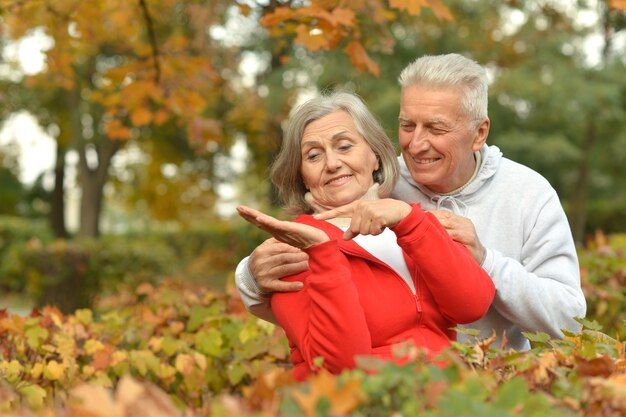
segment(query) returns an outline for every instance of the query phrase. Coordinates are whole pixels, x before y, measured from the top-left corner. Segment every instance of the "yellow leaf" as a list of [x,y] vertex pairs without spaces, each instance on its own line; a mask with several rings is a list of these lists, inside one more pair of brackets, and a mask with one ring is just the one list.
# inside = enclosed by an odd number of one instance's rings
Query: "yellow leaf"
[[162,348],[164,337],[160,337],[152,336],[148,342],[148,347],[153,351],[156,353],[160,352]]
[[190,354],[178,354],[175,360],[175,367],[181,374],[186,375],[190,374],[193,371],[194,361]]
[[57,362],[51,359],[45,367],[44,372],[44,377],[49,380],[52,381],[58,380],[62,377],[64,372],[66,368],[64,365]]
[[38,379],[42,374],[44,370],[44,364],[41,362],[39,362],[34,365],[33,366],[30,371],[30,375],[35,379]]
[[87,309],[79,309],[77,310],[76,310],[74,315],[78,320],[81,324],[87,325],[91,324],[93,320],[93,313],[91,310]]
[[103,348],[105,346],[99,341],[94,339],[90,339],[85,343],[84,347],[85,351],[88,355],[92,355]]

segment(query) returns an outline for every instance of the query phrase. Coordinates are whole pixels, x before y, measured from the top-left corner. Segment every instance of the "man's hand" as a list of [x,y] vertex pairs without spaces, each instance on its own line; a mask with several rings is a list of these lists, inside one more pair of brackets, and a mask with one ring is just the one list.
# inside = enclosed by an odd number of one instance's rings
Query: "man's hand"
[[381,199],[379,200],[358,200],[340,207],[317,214],[313,217],[323,220],[327,220],[333,218],[351,218],[351,222],[349,227],[345,232],[343,238],[346,240],[352,239],[359,234],[364,235],[380,235],[386,227],[393,227],[411,212],[412,208],[408,203],[399,200],[391,199]]
[[308,270],[308,255],[299,249],[279,241],[274,238],[270,238],[265,241],[254,250],[249,258],[249,268],[259,287],[264,293],[297,291],[301,289],[303,285],[301,282],[287,282],[281,281],[281,278],[299,273]]
[[480,264],[481,264],[484,259],[486,251],[478,237],[474,226],[471,220],[465,217],[460,216],[445,210],[435,210],[430,211],[439,221],[446,230],[452,239],[466,246],[475,260]]

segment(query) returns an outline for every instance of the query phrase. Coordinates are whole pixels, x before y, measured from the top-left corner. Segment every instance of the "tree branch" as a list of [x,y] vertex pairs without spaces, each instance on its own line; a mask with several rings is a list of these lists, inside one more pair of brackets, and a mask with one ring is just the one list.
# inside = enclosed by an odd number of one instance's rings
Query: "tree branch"
[[155,71],[155,76],[154,81],[157,85],[160,83],[161,71],[159,59],[159,55],[160,55],[153,22],[145,0],[139,0],[139,4],[142,10],[144,17],[152,50],[152,54]]

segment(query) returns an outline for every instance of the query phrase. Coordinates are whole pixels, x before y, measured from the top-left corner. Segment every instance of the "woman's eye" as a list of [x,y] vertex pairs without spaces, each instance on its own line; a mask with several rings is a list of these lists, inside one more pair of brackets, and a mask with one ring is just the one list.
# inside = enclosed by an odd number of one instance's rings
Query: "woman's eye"
[[343,144],[339,146],[339,148],[341,151],[345,151],[349,150],[352,146],[352,144]]
[[319,153],[315,152],[311,152],[306,155],[306,160],[311,161],[313,161],[319,157]]

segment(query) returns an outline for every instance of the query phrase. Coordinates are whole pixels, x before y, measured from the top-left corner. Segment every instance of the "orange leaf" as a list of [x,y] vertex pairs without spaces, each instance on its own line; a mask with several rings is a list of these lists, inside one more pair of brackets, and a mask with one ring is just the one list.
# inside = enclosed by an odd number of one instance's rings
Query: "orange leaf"
[[626,0],[610,0],[609,3],[609,8],[611,9],[618,10],[622,10],[626,11]]
[[401,10],[405,10],[411,15],[417,16],[420,15],[422,7],[429,7],[429,0],[390,0],[389,3],[390,7],[397,8]]
[[238,4],[239,10],[242,15],[248,17],[251,11],[251,6],[242,4]]
[[337,387],[337,379],[326,370],[322,370],[321,372],[310,379],[310,392],[307,394],[299,391],[295,391],[291,394],[304,412],[307,417],[311,417],[315,415],[315,411],[317,404],[320,399],[324,398],[329,399],[332,415],[346,415],[358,405],[363,398],[363,394],[358,380],[354,379],[349,380],[340,387]]
[[327,49],[329,43],[327,37],[323,33],[315,34],[311,34],[311,31],[306,25],[302,24],[297,26],[297,36],[295,42],[301,44],[311,51],[314,52],[318,51],[322,49]]
[[612,374],[615,369],[615,364],[613,359],[606,355],[591,359],[578,358],[576,366],[577,371],[579,375],[584,376],[596,376],[607,377]]
[[356,67],[360,71],[367,69],[370,73],[377,77],[380,75],[380,70],[378,66],[368,55],[361,43],[357,41],[352,41],[344,48],[344,52],[350,57],[352,65]]
[[153,116],[152,112],[144,107],[139,107],[132,111],[130,117],[132,122],[134,126],[143,126],[149,124],[152,120]]
[[334,23],[349,27],[353,27],[355,24],[355,14],[353,10],[345,8],[337,7],[332,12],[332,16]]
[[453,21],[453,16],[449,8],[440,0],[427,0],[433,11],[438,18],[442,20],[449,21]]
[[285,21],[293,18],[295,12],[288,7],[285,6],[276,8],[273,12],[263,16],[260,20],[261,25],[264,27],[269,27],[274,26]]
[[112,362],[113,354],[115,348],[111,345],[105,345],[103,348],[94,353],[92,363],[90,364],[94,369],[99,370],[106,370],[111,363]]
[[132,136],[132,131],[127,127],[122,125],[120,121],[115,119],[105,124],[105,131],[108,137],[113,140],[129,140]]

